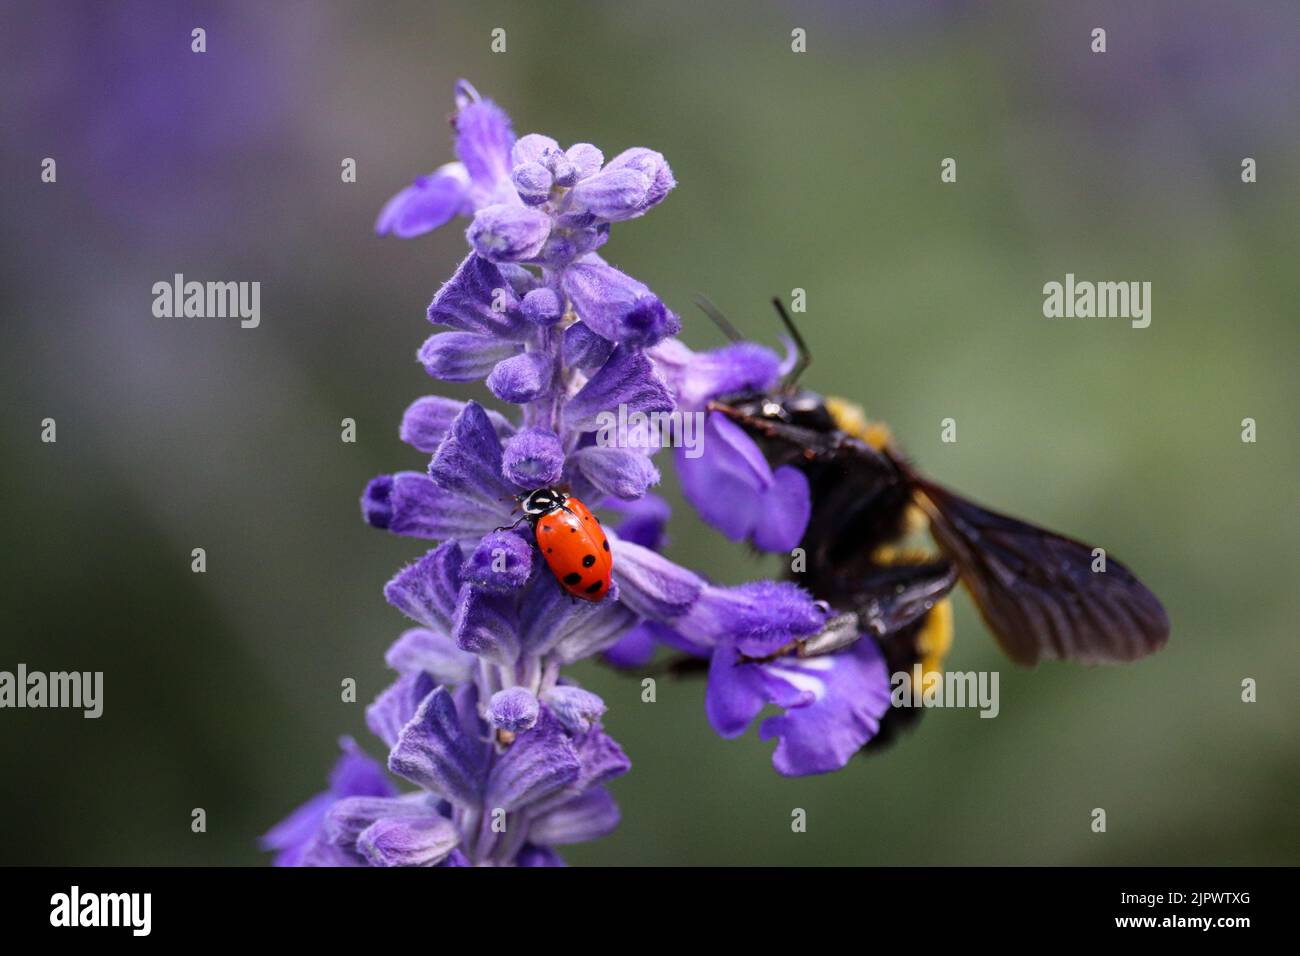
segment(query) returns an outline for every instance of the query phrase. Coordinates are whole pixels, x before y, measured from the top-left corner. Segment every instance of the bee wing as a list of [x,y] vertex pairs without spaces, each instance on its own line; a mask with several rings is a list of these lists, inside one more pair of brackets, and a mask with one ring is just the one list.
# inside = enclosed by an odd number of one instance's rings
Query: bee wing
[[1165,646],[1170,624],[1161,602],[1123,565],[1107,555],[1104,572],[1093,572],[1094,549],[1086,544],[984,508],[944,488],[913,476],[918,488],[918,501],[930,516],[932,534],[944,553],[957,565],[960,576],[1000,646],[1015,663],[1031,666],[1044,659],[1067,659],[1088,663],[1107,663],[1139,659]]

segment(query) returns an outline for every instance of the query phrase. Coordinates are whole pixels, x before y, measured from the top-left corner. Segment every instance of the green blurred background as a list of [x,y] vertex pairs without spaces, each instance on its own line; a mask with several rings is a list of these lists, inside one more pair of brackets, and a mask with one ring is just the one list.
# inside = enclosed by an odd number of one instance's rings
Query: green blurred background
[[[96,4],[6,5],[0,43],[4,121],[0,216],[4,466],[0,471],[0,668],[104,670],[105,715],[95,722],[68,711],[0,711],[0,864],[258,864],[256,836],[321,787],[343,733],[380,755],[362,708],[388,681],[381,656],[406,622],[380,595],[387,577],[422,547],[364,527],[355,500],[368,477],[424,464],[395,434],[401,412],[414,397],[441,390],[412,359],[428,330],[423,308],[464,252],[457,228],[407,243],[372,236],[373,217],[389,194],[450,158],[451,86],[462,75],[509,109],[518,132],[662,150],[681,185],[651,216],[615,229],[606,258],[650,284],[685,319],[687,344],[711,348],[720,336],[688,303],[706,292],[752,337],[777,340],[769,296],[807,289],[812,386],[862,401],[933,475],[985,502],[1104,545],[1141,574],[1168,606],[1174,635],[1163,653],[1130,667],[1013,669],[960,597],[952,668],[1001,670],[1001,716],[935,710],[894,749],[823,778],[780,779],[756,734],[723,742],[703,717],[703,682],[660,680],[657,704],[641,704],[639,682],[588,662],[575,675],[610,704],[607,725],[635,764],[613,787],[625,819],[613,836],[564,852],[576,864],[1235,864],[1299,862],[1300,741],[1296,731],[1297,343],[1298,9],[1294,4],[896,2],[869,4]],[[173,275],[262,282],[262,326],[152,318],[150,285]],[[1041,287],[1065,276],[1153,283],[1153,325],[1043,319]],[[778,572],[700,525],[670,483],[672,558],[730,583]],[[208,30],[208,53],[189,53],[191,27]],[[359,422],[357,445],[338,441],[342,417]],[[958,419],[958,444],[938,441],[942,418]],[[58,159],[58,184],[38,181],[44,156]],[[958,159],[958,183],[939,183],[942,158]],[[208,573],[190,573],[190,548],[207,549]],[[57,419],[58,444],[39,443],[42,418]],[[1108,53],[1089,52],[1094,26],[1108,29]],[[206,808],[208,833],[190,833],[191,808]],[[340,182],[341,158],[357,159],[359,182]],[[342,678],[357,679],[359,703],[340,702]],[[1108,833],[1090,832],[1091,808],[1107,809]],[[1259,681],[1258,703],[1239,701],[1244,677]],[[1259,182],[1240,182],[1244,156],[1258,160]],[[507,53],[489,52],[492,28],[507,29]],[[807,29],[808,53],[790,52],[792,28]],[[794,807],[808,811],[808,833],[790,832]],[[1239,440],[1246,416],[1259,422],[1256,445]]]

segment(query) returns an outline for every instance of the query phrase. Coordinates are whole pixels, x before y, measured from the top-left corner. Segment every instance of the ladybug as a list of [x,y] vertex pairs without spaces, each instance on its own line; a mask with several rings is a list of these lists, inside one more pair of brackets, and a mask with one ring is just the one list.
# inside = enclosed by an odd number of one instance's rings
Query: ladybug
[[564,590],[574,597],[593,602],[600,601],[608,592],[611,585],[612,555],[608,541],[598,520],[580,500],[558,489],[548,487],[535,490],[523,496],[520,501],[524,517],[533,528],[535,541],[548,566]]

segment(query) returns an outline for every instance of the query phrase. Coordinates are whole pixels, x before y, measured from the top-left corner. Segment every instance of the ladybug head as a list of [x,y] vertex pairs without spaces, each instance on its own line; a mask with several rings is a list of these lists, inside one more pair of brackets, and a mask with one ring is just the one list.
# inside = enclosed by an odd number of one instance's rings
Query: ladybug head
[[520,497],[520,506],[524,516],[531,520],[535,520],[560,507],[568,500],[568,495],[556,488],[545,487],[532,491]]

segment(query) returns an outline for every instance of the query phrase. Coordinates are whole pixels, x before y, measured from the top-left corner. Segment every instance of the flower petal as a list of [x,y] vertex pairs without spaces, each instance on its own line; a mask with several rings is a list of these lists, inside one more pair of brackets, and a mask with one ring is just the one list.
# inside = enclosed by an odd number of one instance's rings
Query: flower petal
[[460,835],[453,822],[438,815],[411,818],[382,818],[373,823],[360,834],[356,842],[358,852],[374,866],[391,867],[425,867],[438,865],[460,842]]
[[389,756],[389,770],[427,790],[463,807],[475,807],[479,805],[486,776],[485,745],[465,734],[455,702],[446,688],[440,687],[430,693],[421,704],[412,720],[403,729]]
[[519,311],[518,296],[509,278],[493,262],[471,253],[458,267],[456,272],[436,293],[428,309],[428,319],[435,324],[445,325],[457,330],[501,337],[519,341],[532,335],[534,328]]
[[601,502],[601,508],[613,511],[623,517],[614,526],[622,540],[657,551],[662,551],[666,538],[665,531],[671,512],[668,502],[657,494],[647,493],[640,498],[629,500],[609,498]]
[[[401,440],[420,451],[432,454],[446,436],[454,420],[467,403],[442,396],[425,396],[412,403],[404,413],[399,432]],[[498,436],[504,440],[514,433],[514,426],[501,414],[492,410],[485,410]]]
[[544,712],[535,727],[518,738],[495,763],[489,778],[483,805],[488,811],[502,810],[510,812],[537,802],[570,784],[578,778],[581,766],[574,748],[554,718]]
[[640,616],[663,622],[670,622],[686,613],[698,598],[705,583],[697,575],[648,549],[620,539],[617,535],[607,530],[607,535],[614,553],[613,576],[619,587],[619,601],[630,608]]
[[460,648],[502,666],[513,666],[519,655],[519,636],[514,594],[498,595],[466,585],[462,590],[453,636]]
[[823,773],[840,769],[877,732],[880,720],[890,705],[890,680],[884,660],[874,641],[863,638],[844,651],[830,656],[804,659],[784,658],[765,666],[780,679],[811,690],[811,701],[805,705],[788,709],[785,714],[768,718],[760,727],[761,740],[776,738],[780,741],[773,755],[773,765],[779,773],[789,776]]
[[455,541],[445,543],[404,568],[388,582],[384,590],[386,600],[413,620],[441,634],[450,634],[459,598],[463,553]]
[[624,499],[635,499],[645,494],[648,488],[659,483],[660,474],[645,452],[640,449],[593,445],[578,450],[571,455],[571,460],[594,486],[605,494]]
[[579,321],[565,328],[562,339],[562,357],[567,366],[587,372],[596,371],[606,362],[613,350],[614,344],[609,340],[598,335],[583,322]]
[[400,675],[396,681],[380,693],[366,709],[365,716],[367,727],[391,749],[396,743],[402,730],[414,716],[420,704],[438,684],[429,673],[418,671]]
[[[427,673],[438,684],[459,684],[471,679],[476,667],[476,659],[458,648],[450,637],[450,627],[440,633],[422,628],[415,628],[405,631],[387,651],[385,657],[386,665],[400,674]],[[437,599],[439,614],[449,620],[451,615],[445,612],[449,606],[453,615],[458,593],[458,589],[450,591],[451,605],[444,604],[444,598],[441,593]]]
[[439,447],[429,467],[429,475],[439,489],[499,515],[504,519],[509,515],[515,492],[502,476],[502,451],[500,441],[484,409],[475,402],[469,402],[454,421],[447,437]]
[[562,417],[566,427],[579,431],[596,431],[607,416],[616,414],[620,406],[625,406],[627,413],[638,412],[648,413],[671,411],[673,407],[671,396],[654,369],[652,361],[638,349],[619,345],[604,364],[564,406]]
[[[477,98],[476,94],[471,98],[460,95],[461,100],[469,99],[460,108],[455,119],[456,133],[456,152],[475,185],[489,195],[499,192],[503,183],[508,185],[511,167],[511,152],[515,142],[510,120],[506,113],[491,100]],[[473,89],[465,84],[458,87],[458,93]]]
[[398,238],[411,238],[428,232],[444,224],[458,214],[466,214],[470,211],[467,204],[469,176],[462,163],[449,163],[427,176],[418,177],[411,185],[400,191],[386,202],[376,221],[375,230],[378,235],[391,234]]
[[543,572],[534,578],[520,606],[519,630],[521,646],[532,656],[553,655],[561,664],[568,664],[591,655],[613,644],[635,621],[634,615],[618,601],[620,592],[614,590],[599,602],[576,601],[560,587],[551,574]]
[[677,339],[666,339],[651,350],[656,365],[674,393],[679,409],[693,411],[703,410],[709,401],[723,396],[769,392],[780,381],[782,360],[771,350],[752,342],[736,342],[711,351],[694,353]]
[[811,515],[811,493],[808,480],[803,472],[792,466],[782,466],[773,471],[773,482],[764,494],[761,506],[764,518],[755,524],[752,539],[754,547],[762,551],[785,552],[797,547],[802,539]]
[[618,806],[605,788],[594,788],[529,821],[529,838],[548,845],[561,845],[579,843],[606,835],[615,829],[620,819]]
[[589,255],[583,259],[572,264],[563,272],[563,286],[581,319],[601,336],[615,342],[647,347],[681,331],[680,321],[647,286],[604,262],[598,256]]

